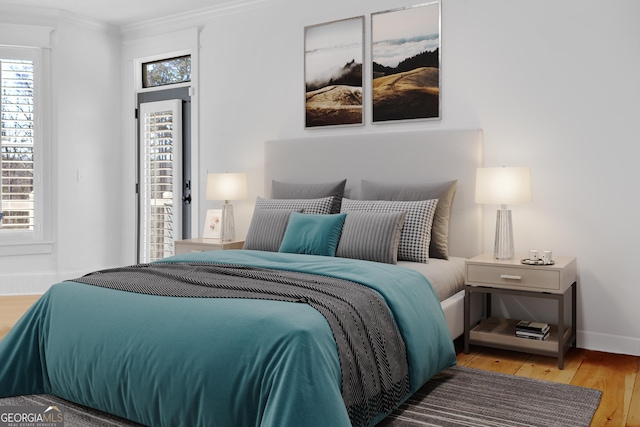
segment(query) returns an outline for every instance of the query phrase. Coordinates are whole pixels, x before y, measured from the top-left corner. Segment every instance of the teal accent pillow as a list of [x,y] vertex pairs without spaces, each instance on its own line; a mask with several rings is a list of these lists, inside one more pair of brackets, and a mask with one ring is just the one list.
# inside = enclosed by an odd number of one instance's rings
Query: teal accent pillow
[[328,215],[316,214],[304,214],[296,212],[292,212],[280,247],[279,252],[329,256],[334,256],[339,242],[346,215],[347,214],[332,214]]

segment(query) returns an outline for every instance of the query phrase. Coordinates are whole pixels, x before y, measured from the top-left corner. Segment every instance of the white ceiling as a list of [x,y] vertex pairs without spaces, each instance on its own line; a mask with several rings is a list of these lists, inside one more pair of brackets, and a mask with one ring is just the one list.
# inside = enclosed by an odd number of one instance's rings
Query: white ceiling
[[37,7],[63,10],[102,22],[118,26],[160,18],[167,17],[187,11],[209,8],[225,4],[242,3],[238,0],[0,0],[0,4]]

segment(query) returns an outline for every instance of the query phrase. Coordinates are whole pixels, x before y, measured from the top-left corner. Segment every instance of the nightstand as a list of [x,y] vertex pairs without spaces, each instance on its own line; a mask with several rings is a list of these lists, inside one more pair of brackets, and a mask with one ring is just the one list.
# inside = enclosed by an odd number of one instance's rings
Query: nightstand
[[[464,327],[464,352],[468,353],[471,344],[557,357],[559,369],[564,369],[564,355],[570,346],[576,346],[576,259],[572,257],[555,257],[553,265],[524,265],[520,261],[527,256],[518,256],[510,260],[496,260],[491,252],[466,260],[465,274]],[[515,337],[516,322],[531,319],[509,319],[491,316],[491,297],[495,294],[522,296],[557,300],[557,324],[551,326],[550,337],[546,340],[539,340]],[[484,294],[486,315],[483,321],[476,326],[470,325],[470,296],[475,292]],[[565,325],[565,299],[570,300],[571,318],[571,325]]]
[[242,249],[245,240],[240,240],[222,241],[219,239],[197,238],[190,239],[180,240],[175,242],[175,253],[176,255],[194,252],[199,252],[219,250]]

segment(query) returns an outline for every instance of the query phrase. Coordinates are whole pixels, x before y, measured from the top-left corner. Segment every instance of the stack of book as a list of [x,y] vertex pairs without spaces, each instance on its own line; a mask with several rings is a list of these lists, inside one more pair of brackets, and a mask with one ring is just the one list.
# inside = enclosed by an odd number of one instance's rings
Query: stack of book
[[550,327],[547,323],[545,323],[526,321],[523,320],[518,322],[516,326],[516,336],[518,337],[531,339],[544,340],[548,339],[549,335]]

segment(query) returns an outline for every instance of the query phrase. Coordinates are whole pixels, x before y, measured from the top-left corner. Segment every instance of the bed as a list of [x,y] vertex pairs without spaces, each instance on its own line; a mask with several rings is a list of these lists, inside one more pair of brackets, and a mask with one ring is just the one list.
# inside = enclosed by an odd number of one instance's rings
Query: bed
[[[344,194],[338,215],[308,214],[295,207],[283,210],[279,205],[267,214],[270,221],[288,209],[288,222],[279,238],[285,253],[259,249],[271,240],[256,232],[263,206],[254,213],[245,250],[204,252],[175,256],[150,265],[125,267],[97,273],[55,285],[42,296],[0,343],[0,396],[48,393],[147,425],[320,426],[375,425],[436,373],[456,362],[452,338],[461,334],[462,316],[460,294],[450,282],[460,282],[464,257],[479,252],[479,210],[469,199],[475,170],[481,160],[481,131],[438,131],[313,138],[265,143],[265,195],[277,192],[272,186],[288,183],[305,188],[318,182],[345,181]],[[372,219],[370,213],[357,214],[362,181],[368,177],[391,184],[456,180],[458,186],[451,211],[448,259],[430,259],[426,262],[399,260],[381,262],[344,256],[371,248],[356,237],[354,245],[344,245],[344,232],[358,229],[354,218]],[[309,253],[307,243],[319,248],[314,237],[339,229],[333,255]],[[396,225],[397,245],[402,245],[397,212],[375,216]],[[310,237],[293,230],[310,222],[324,232]],[[357,154],[371,150],[376,154],[356,163]],[[436,205],[417,201],[414,209],[434,209]],[[321,163],[335,155],[351,160]],[[389,250],[375,252],[375,256],[393,254]],[[358,306],[373,306],[373,315]],[[259,202],[268,204],[282,199],[272,198]],[[402,211],[403,230],[408,211]],[[333,197],[327,208],[336,209]],[[403,157],[396,166],[391,159]]]
[[[325,182],[346,179],[345,197],[356,199],[362,198],[362,180],[400,185],[457,181],[456,190],[451,209],[448,239],[449,254],[452,263],[443,263],[454,269],[450,264],[464,265],[464,260],[483,252],[482,209],[475,201],[475,179],[476,169],[483,166],[483,133],[481,129],[380,132],[336,137],[331,135],[306,138],[267,141],[265,145],[265,194],[271,194],[273,181],[310,183]],[[441,303],[452,338],[456,338],[463,334],[464,290],[455,292],[453,288],[445,295],[441,293]],[[471,319],[479,319],[481,310],[481,300],[473,300],[472,304]],[[420,266],[431,280],[441,274],[429,264]],[[458,289],[462,289],[462,276],[458,273]]]

